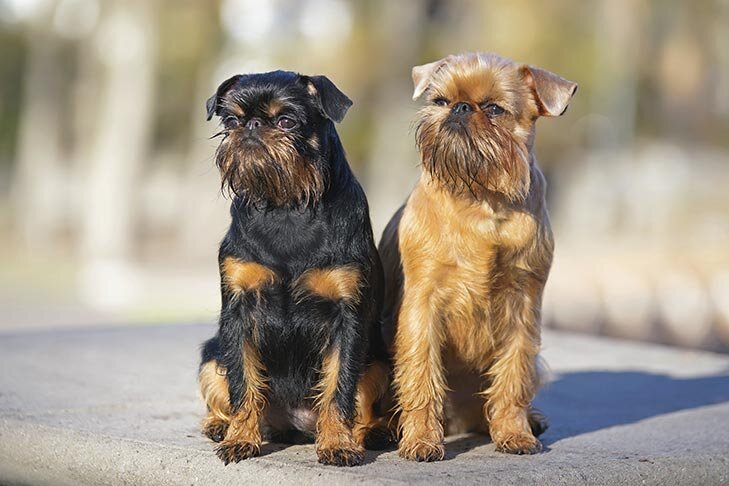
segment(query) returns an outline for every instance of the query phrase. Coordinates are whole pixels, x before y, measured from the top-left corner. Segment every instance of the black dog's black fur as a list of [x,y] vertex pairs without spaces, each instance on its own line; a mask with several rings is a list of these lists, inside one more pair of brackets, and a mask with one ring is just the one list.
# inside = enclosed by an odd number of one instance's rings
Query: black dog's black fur
[[[208,120],[216,113],[223,121],[235,115],[234,129],[224,125],[222,133],[226,138],[235,130],[246,130],[246,122],[254,115],[273,130],[275,122],[263,107],[274,99],[283,103],[282,113],[297,120],[297,127],[288,135],[295,138],[296,156],[314,165],[322,179],[321,193],[308,198],[291,194],[287,204],[276,203],[266,198],[266,184],[276,183],[262,175],[259,187],[232,187],[231,225],[220,246],[219,259],[221,266],[227,257],[260,264],[274,271],[278,277],[275,283],[262,289],[260,295],[245,293],[233,299],[221,281],[222,307],[217,335],[202,346],[202,365],[214,359],[225,372],[229,386],[230,405],[233,413],[241,407],[246,386],[242,354],[244,342],[254,343],[264,365],[267,382],[266,398],[269,410],[289,410],[312,405],[323,357],[334,347],[338,348],[340,364],[335,400],[340,413],[350,424],[355,416],[355,397],[358,381],[368,360],[383,349],[376,323],[382,299],[382,269],[373,239],[367,202],[363,190],[351,171],[332,120],[341,121],[351,102],[325,77],[308,77],[289,72],[277,71],[271,73],[237,76],[224,82],[208,103]],[[292,294],[292,284],[308,269],[336,267],[355,264],[361,273],[361,297],[356,305],[316,297],[299,299]],[[225,153],[219,149],[218,157],[230,156],[230,151],[245,151],[245,147],[231,145],[229,140]],[[230,108],[236,102],[242,108],[236,116]],[[277,437],[292,430],[273,430]],[[315,135],[317,148],[307,143]],[[265,163],[277,165],[275,157]]]

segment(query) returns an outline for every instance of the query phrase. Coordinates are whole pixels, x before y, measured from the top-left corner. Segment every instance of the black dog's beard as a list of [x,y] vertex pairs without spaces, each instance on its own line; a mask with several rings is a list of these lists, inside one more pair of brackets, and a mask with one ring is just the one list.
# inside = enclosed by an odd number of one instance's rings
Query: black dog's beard
[[216,153],[216,163],[221,173],[222,182],[221,189],[230,196],[244,197],[253,204],[266,204],[281,207],[301,207],[316,203],[322,195],[325,183],[325,177],[320,165],[300,155],[288,139],[281,139],[268,145],[259,142],[242,144],[231,135],[223,140]]
[[488,133],[477,133],[468,123],[460,124],[448,121],[441,123],[426,117],[416,126],[416,138],[424,168],[429,174],[456,195],[469,195],[480,200],[486,191],[495,191],[504,194],[512,201],[523,200],[529,191],[529,167],[527,151],[511,137],[509,133],[495,126],[489,127]]

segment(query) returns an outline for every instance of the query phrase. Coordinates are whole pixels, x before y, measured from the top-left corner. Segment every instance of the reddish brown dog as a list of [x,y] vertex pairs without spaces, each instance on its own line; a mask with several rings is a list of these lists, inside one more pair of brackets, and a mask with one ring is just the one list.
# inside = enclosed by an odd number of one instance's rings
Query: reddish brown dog
[[511,61],[494,54],[472,53],[448,57],[413,69],[414,100],[424,95],[428,102],[418,115],[415,132],[424,170],[419,183],[386,228],[380,247],[387,282],[385,333],[390,335],[394,359],[394,379],[400,414],[400,456],[425,462],[444,458],[444,431],[487,430],[499,451],[528,455],[542,450],[537,436],[548,426],[546,420],[531,404],[539,384],[540,315],[542,295],[552,261],[553,239],[545,202],[545,179],[538,167],[533,150],[536,120],[541,116],[559,116],[564,112],[578,85],[544,70]]

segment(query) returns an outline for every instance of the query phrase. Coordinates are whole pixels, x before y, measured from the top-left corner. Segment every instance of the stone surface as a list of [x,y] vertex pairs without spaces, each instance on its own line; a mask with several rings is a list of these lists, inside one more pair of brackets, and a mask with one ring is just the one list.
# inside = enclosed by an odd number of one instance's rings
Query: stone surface
[[426,464],[405,462],[393,451],[367,453],[365,466],[343,469],[317,465],[313,446],[264,445],[262,457],[225,467],[213,454],[213,445],[199,434],[198,427],[204,408],[195,391],[199,344],[215,330],[207,324],[110,329],[0,334],[0,484],[244,484],[248,481],[264,484],[354,483],[513,484],[729,484],[729,356],[551,332],[545,332],[543,354],[553,371],[552,382],[540,393],[536,404],[549,416],[552,426],[542,438],[547,452],[534,456],[511,456],[498,453],[485,436],[461,436],[448,439],[446,461]]

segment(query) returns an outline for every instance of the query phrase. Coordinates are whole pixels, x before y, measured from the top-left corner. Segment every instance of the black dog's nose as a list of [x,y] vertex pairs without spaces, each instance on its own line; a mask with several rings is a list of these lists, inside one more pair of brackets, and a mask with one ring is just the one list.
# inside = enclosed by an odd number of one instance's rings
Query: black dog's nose
[[452,113],[455,114],[463,114],[467,113],[471,111],[471,106],[467,103],[463,102],[459,102],[454,105],[452,109]]
[[246,128],[251,131],[253,131],[261,127],[262,125],[262,121],[257,117],[252,117],[246,124]]

